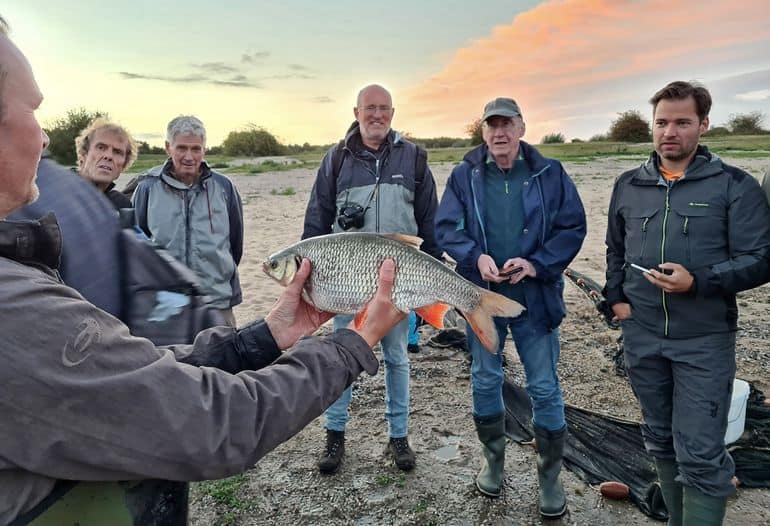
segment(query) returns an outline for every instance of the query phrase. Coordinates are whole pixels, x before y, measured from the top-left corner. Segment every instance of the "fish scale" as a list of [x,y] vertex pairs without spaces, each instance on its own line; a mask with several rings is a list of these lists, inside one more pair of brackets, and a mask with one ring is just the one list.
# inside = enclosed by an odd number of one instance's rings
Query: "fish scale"
[[416,249],[421,240],[410,236],[352,232],[314,237],[301,241],[270,256],[263,266],[266,273],[284,286],[291,282],[303,258],[310,259],[313,269],[303,292],[304,297],[318,309],[334,313],[351,314],[360,312],[376,293],[380,264],[388,257],[397,263],[392,297],[393,304],[401,311],[420,310],[425,319],[438,328],[443,328],[442,315],[450,305],[461,311],[487,348],[493,352],[498,340],[491,316],[516,317],[524,308],[516,302],[473,284],[433,257]]

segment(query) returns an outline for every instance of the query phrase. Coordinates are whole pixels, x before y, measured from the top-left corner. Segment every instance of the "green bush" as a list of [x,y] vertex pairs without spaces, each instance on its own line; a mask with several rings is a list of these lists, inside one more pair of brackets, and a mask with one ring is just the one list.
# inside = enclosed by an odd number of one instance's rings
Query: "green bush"
[[606,134],[597,134],[595,135],[594,135],[589,138],[589,142],[607,142],[608,138]]
[[642,117],[639,111],[635,110],[629,110],[618,114],[618,118],[613,121],[608,132],[609,141],[620,142],[647,142],[651,141],[650,125],[648,121]]
[[84,129],[95,119],[99,117],[103,117],[108,118],[108,114],[100,111],[91,112],[82,107],[75,109],[69,110],[65,116],[57,119],[50,123],[48,127],[43,127],[50,140],[48,150],[51,155],[58,163],[71,166],[76,164],[77,160],[75,144],[75,139],[80,132]]
[[745,114],[731,114],[728,119],[727,126],[734,135],[757,135],[767,133],[769,132],[761,127],[764,120],[764,114],[759,111],[755,111]]
[[561,133],[550,133],[542,137],[541,144],[560,144],[565,142],[565,136]]
[[713,127],[703,134],[704,137],[711,137],[726,136],[730,134],[730,130],[727,127],[721,126],[717,127]]
[[279,143],[275,136],[263,128],[251,124],[249,129],[242,131],[234,131],[230,132],[222,145],[223,153],[229,156],[257,156],[284,155],[286,151],[285,147]]
[[478,118],[466,126],[466,132],[470,138],[470,145],[473,146],[479,145],[484,142],[482,132],[482,122],[480,118]]

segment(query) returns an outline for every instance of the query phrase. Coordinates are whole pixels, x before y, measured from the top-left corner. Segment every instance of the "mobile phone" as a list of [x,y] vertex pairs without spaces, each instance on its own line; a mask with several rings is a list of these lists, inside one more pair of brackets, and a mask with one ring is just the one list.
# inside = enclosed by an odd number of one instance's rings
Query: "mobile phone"
[[502,271],[498,272],[498,276],[501,277],[508,277],[518,273],[522,271],[524,267],[516,267],[514,268],[506,271]]
[[630,266],[635,269],[648,274],[650,273],[650,269],[648,269],[633,263],[631,263]]

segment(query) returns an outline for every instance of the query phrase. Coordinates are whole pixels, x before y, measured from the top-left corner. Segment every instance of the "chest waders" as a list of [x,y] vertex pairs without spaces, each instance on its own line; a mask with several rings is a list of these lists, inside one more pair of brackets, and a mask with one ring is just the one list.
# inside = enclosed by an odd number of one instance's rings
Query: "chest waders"
[[144,481],[110,482],[59,482],[50,496],[29,512],[16,519],[9,526],[182,526],[187,525],[188,503],[188,483],[159,480],[146,480]]

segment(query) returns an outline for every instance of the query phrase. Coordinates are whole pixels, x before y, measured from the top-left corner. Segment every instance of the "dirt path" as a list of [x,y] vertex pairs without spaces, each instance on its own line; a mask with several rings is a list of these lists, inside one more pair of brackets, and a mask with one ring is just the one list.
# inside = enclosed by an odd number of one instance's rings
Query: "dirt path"
[[[534,450],[511,443],[507,449],[504,496],[494,501],[478,495],[472,482],[482,460],[472,421],[468,364],[464,352],[424,347],[422,352],[412,356],[410,440],[419,458],[416,469],[406,475],[396,469],[384,452],[388,438],[383,413],[383,376],[362,377],[355,388],[347,437],[347,456],[339,473],[330,477],[320,476],[314,466],[325,436],[319,419],[259,462],[249,473],[226,481],[194,485],[191,525],[198,526],[217,524],[262,525],[508,525],[539,524]],[[241,266],[245,303],[236,310],[241,323],[266,312],[280,291],[257,268],[263,257],[299,238],[303,214],[315,174],[309,170],[234,177],[245,201],[246,229],[246,259]],[[565,285],[569,314],[561,328],[562,352],[560,371],[566,402],[638,420],[638,408],[627,382],[614,374],[610,358],[618,332],[608,329],[597,317],[593,308],[571,284]],[[606,214],[613,178],[640,161],[609,159],[583,164],[566,164],[583,198],[589,220],[589,235],[572,267],[603,283]],[[740,295],[741,325],[738,341],[738,374],[770,394],[770,334],[766,320],[770,298],[770,285]],[[611,525],[663,524],[646,517],[631,503],[605,501],[596,490],[567,471],[563,476],[569,503],[569,516],[548,524]],[[770,524],[770,490],[741,490],[730,500],[726,525]],[[734,160],[730,162],[756,175],[770,165],[770,159]],[[524,376],[510,341],[506,347],[509,376],[520,379]],[[441,194],[451,165],[432,166]],[[297,191],[293,196],[276,195],[289,185]]]

